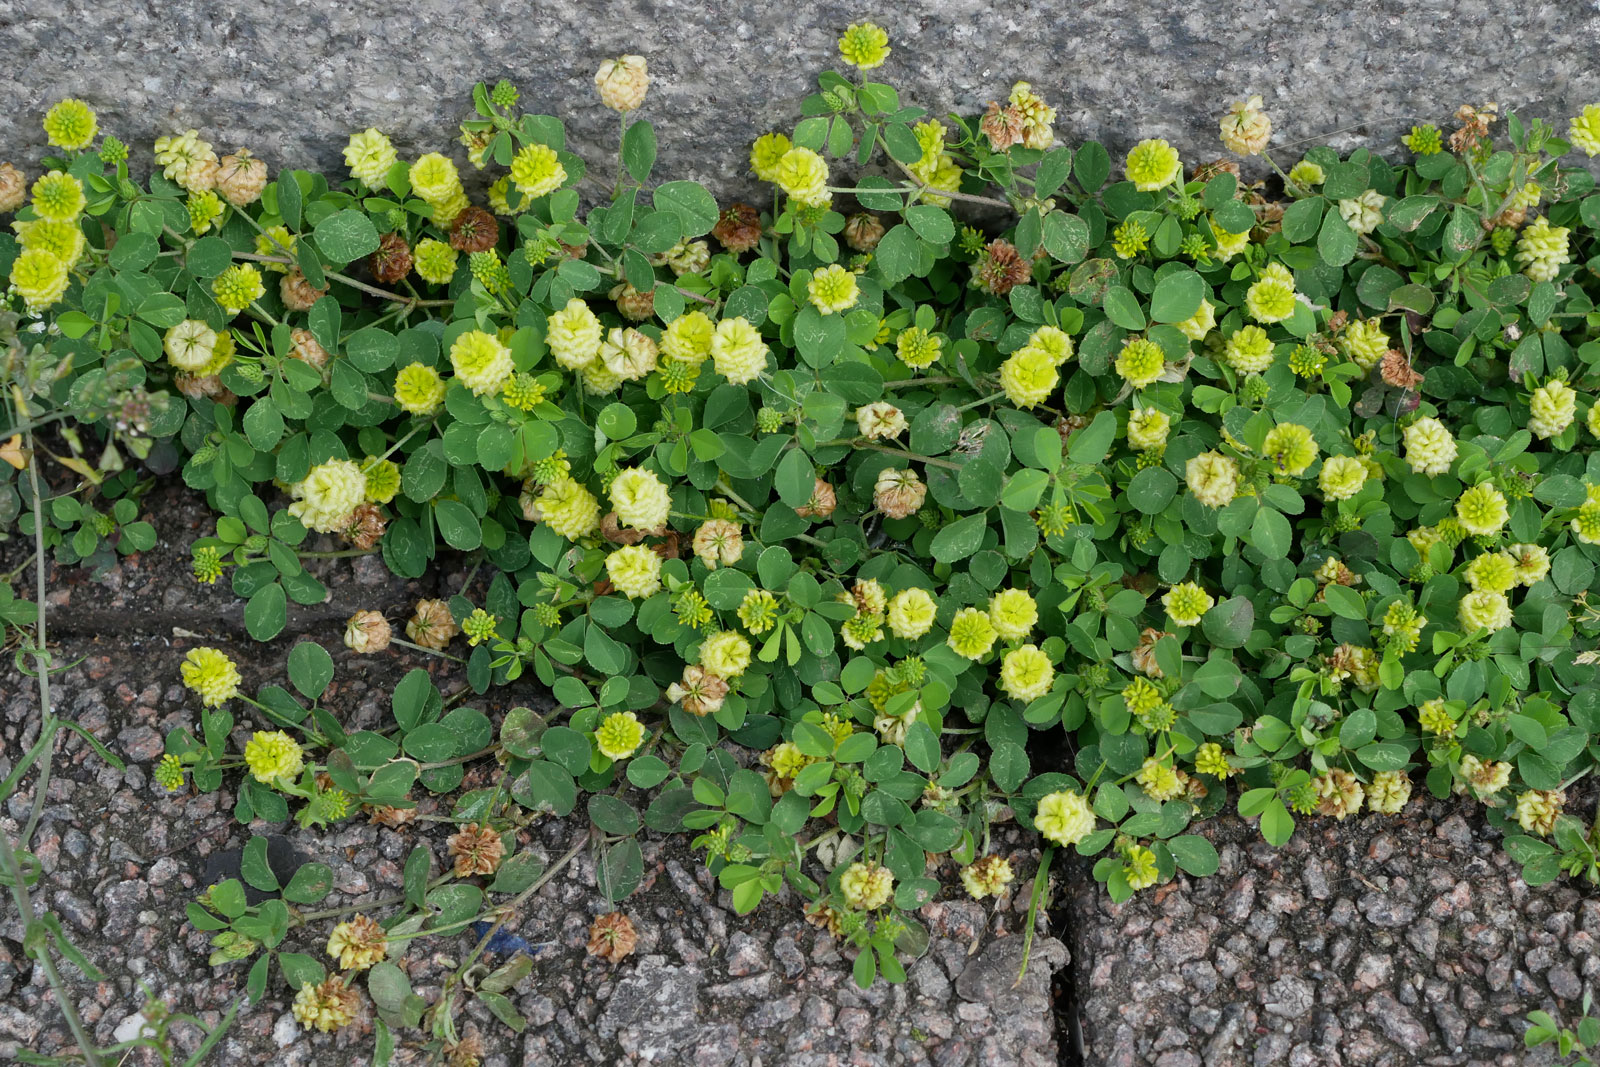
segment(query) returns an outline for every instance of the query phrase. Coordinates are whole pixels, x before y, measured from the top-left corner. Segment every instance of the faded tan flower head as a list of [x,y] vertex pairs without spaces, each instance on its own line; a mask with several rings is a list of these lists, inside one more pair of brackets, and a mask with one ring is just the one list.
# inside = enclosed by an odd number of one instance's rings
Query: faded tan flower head
[[245,207],[259,199],[267,181],[267,168],[263,161],[254,157],[247,149],[239,148],[232,154],[218,160],[214,189],[235,207]]
[[368,551],[374,548],[381,539],[386,529],[387,521],[379,507],[372,503],[363,502],[354,509],[350,524],[341,534],[353,546],[363,551]]
[[311,331],[301,328],[296,328],[291,331],[292,346],[290,356],[318,369],[324,368],[330,359],[329,354]]
[[14,212],[28,200],[28,186],[25,174],[10,163],[0,163],[0,213]]
[[620,112],[632,111],[641,105],[648,89],[649,79],[645,57],[635,55],[624,55],[602,62],[595,76],[595,84],[605,106]]
[[356,612],[348,619],[343,639],[346,647],[359,654],[382,652],[389,646],[392,634],[390,626],[380,612],[367,609]]
[[710,569],[716,569],[718,565],[731,566],[739,561],[743,553],[743,540],[739,525],[727,519],[712,519],[706,521],[697,529],[692,542],[694,554]]
[[1270,138],[1271,122],[1262,109],[1263,101],[1261,95],[1252,95],[1248,100],[1235,102],[1220,121],[1220,139],[1229,150],[1242,155],[1250,156],[1258,154],[1265,148]]
[[457,877],[492,874],[499,866],[504,854],[504,845],[500,834],[490,827],[476,823],[469,823],[448,839],[448,850],[454,861],[454,870]]
[[633,952],[637,943],[637,934],[630,919],[622,912],[612,912],[595,919],[590,928],[587,949],[589,954],[606,960],[614,964],[625,958]]
[[459,631],[446,602],[441,599],[423,599],[418,602],[413,616],[406,626],[406,633],[410,640],[429,649],[442,650]]
[[796,513],[802,517],[824,519],[830,517],[837,505],[836,493],[831,484],[820,478],[816,478],[812,495],[806,506],[796,509]]
[[906,518],[916,513],[921,507],[926,497],[927,488],[912,468],[899,469],[887,469],[880,473],[875,485],[874,496],[874,505],[887,516],[896,519]]
[[696,664],[685,665],[681,682],[671,683],[666,692],[667,700],[679,703],[685,711],[692,715],[703,716],[713,714],[720,710],[729,688],[726,679]]
[[328,290],[326,286],[319,288],[312,286],[298,267],[293,267],[280,278],[280,296],[286,308],[293,311],[308,311]]

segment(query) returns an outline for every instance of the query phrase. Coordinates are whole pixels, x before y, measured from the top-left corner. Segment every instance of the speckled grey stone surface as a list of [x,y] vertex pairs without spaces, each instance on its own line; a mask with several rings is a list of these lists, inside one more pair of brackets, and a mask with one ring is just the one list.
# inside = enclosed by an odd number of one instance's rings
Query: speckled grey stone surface
[[746,0],[584,0],[578,3],[428,0],[239,4],[186,0],[143,0],[131,3],[0,0],[0,158],[37,158],[42,109],[61,95],[81,95],[101,111],[103,127],[140,146],[173,129],[197,125],[221,148],[247,145],[271,163],[336,169],[349,131],[378,124],[412,155],[452,144],[474,80],[511,76],[534,107],[566,117],[577,149],[594,162],[610,158],[617,123],[594,97],[591,79],[599,60],[624,51],[646,55],[654,80],[643,114],[659,125],[661,173],[704,180],[721,195],[746,188],[746,149],[754,134],[792,122],[819,69],[836,61],[835,38],[851,20],[870,17],[888,27],[896,52],[877,75],[901,87],[905,99],[939,112],[978,110],[1019,78],[1031,80],[1059,110],[1058,129],[1068,143],[1099,137],[1116,153],[1141,136],[1166,136],[1192,160],[1220,154],[1215,121],[1230,100],[1255,92],[1265,96],[1285,163],[1302,143],[1366,144],[1389,149],[1414,120],[1446,121],[1459,103],[1493,100],[1531,116],[1561,119],[1600,97],[1600,68],[1586,57],[1600,33],[1600,4],[1587,0],[1494,4],[1486,0],[1267,0],[1246,4],[1094,0],[1067,5],[1043,2],[836,3],[777,5]]

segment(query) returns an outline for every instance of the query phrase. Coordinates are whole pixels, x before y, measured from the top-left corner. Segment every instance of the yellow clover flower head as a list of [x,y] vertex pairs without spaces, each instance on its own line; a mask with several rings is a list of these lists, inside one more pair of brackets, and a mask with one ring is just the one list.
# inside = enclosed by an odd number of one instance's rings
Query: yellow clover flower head
[[1564,382],[1557,378],[1533,391],[1530,401],[1530,415],[1527,427],[1537,438],[1546,439],[1559,435],[1576,420],[1576,392]]
[[982,899],[989,896],[1000,897],[1004,892],[1015,877],[1009,861],[998,855],[988,855],[961,869],[960,875],[963,885],[974,899]]
[[648,547],[641,545],[623,546],[612,552],[606,559],[607,577],[615,588],[631,599],[644,599],[660,590],[661,557]]
[[1132,890],[1138,891],[1154,885],[1158,879],[1158,868],[1155,855],[1152,850],[1142,846],[1134,845],[1128,848],[1124,856],[1123,875]]
[[1182,168],[1178,152],[1167,141],[1160,139],[1147,139],[1139,142],[1128,153],[1125,162],[1126,175],[1139,191],[1150,192],[1159,190],[1180,179]]
[[1157,381],[1165,370],[1165,352],[1158,343],[1141,337],[1132,337],[1126,341],[1113,366],[1118,374],[1135,389],[1142,389]]
[[1262,374],[1272,365],[1274,358],[1274,345],[1265,331],[1260,326],[1248,325],[1240,327],[1223,345],[1223,360],[1239,374]]
[[872,22],[852,23],[838,40],[840,55],[844,61],[864,71],[880,67],[891,53],[887,31]]
[[1231,502],[1238,493],[1239,470],[1236,462],[1232,458],[1214,450],[1193,457],[1185,464],[1186,484],[1194,497],[1207,507],[1220,508]]
[[569,476],[563,475],[546,485],[536,499],[530,518],[543,522],[555,532],[573,541],[591,534],[599,527],[600,513],[598,500],[585,487]]
[[272,784],[281,780],[291,780],[299,775],[303,767],[303,751],[297,742],[284,731],[256,731],[244,748],[244,757],[248,770],[257,781],[266,784]]
[[709,637],[702,643],[699,654],[699,663],[703,668],[725,679],[730,679],[742,675],[751,662],[751,647],[749,641],[742,635],[734,631],[722,631]]
[[1153,407],[1141,407],[1130,412],[1127,427],[1127,434],[1130,447],[1142,451],[1149,451],[1163,448],[1167,441],[1171,425],[1171,418],[1165,412]]
[[1390,349],[1391,339],[1382,329],[1378,319],[1363,319],[1350,324],[1341,335],[1341,345],[1346,355],[1366,372],[1376,365]]
[[441,153],[433,152],[421,156],[409,169],[408,174],[413,193],[431,205],[437,205],[451,200],[462,191],[459,174],[454,162]]
[[97,115],[84,101],[74,98],[66,98],[53,105],[45,115],[43,125],[49,144],[71,151],[87,148],[93,141],[98,131]]
[[1033,644],[1025,644],[1006,653],[1002,660],[1000,679],[1002,689],[1011,698],[1026,703],[1042,697],[1050,691],[1055,675],[1055,670],[1048,655]]
[[238,314],[266,293],[260,272],[255,265],[246,263],[230,266],[217,275],[212,284],[213,293],[219,305],[230,314]]
[[35,181],[32,187],[32,207],[40,217],[47,220],[63,222],[75,220],[83,211],[87,202],[83,187],[76,177],[58,170],[52,170]]
[[668,360],[697,366],[710,356],[716,326],[703,311],[691,310],[674,319],[662,334],[661,352]]
[[653,472],[640,468],[629,468],[620,472],[612,482],[609,492],[612,508],[621,524],[640,530],[654,530],[665,525],[669,516],[671,501],[669,490]]
[[642,724],[633,711],[624,711],[611,713],[602,721],[595,734],[596,746],[600,754],[613,761],[625,759],[633,755],[643,743],[645,732]]
[[755,380],[766,369],[768,348],[755,327],[742,317],[721,320],[717,325],[711,343],[711,353],[714,369],[732,385],[743,385]]
[[513,158],[510,169],[511,180],[515,188],[529,198],[542,197],[559,189],[566,182],[567,174],[554,149],[542,144],[529,144],[522,148]]
[[1297,303],[1294,278],[1291,272],[1280,263],[1273,263],[1263,271],[1259,279],[1246,292],[1246,310],[1257,322],[1272,323],[1284,321],[1293,315]]
[[241,677],[232,660],[220,650],[208,646],[189,650],[180,668],[183,684],[201,697],[202,703],[209,707],[218,707],[239,694]]
[[393,396],[401,410],[411,415],[428,416],[437,411],[445,396],[446,386],[443,379],[435,369],[420,363],[411,363],[400,369],[396,375]]
[[331,932],[326,945],[326,953],[338,962],[342,970],[365,970],[384,959],[387,953],[387,935],[378,923],[365,915],[358,913],[349,920],[337,924]]
[[597,360],[604,333],[600,320],[581,298],[572,297],[564,307],[547,315],[547,343],[557,363],[566,370],[576,371],[587,368]]
[[35,248],[22,251],[13,263],[9,275],[9,282],[25,302],[30,311],[37,313],[58,302],[65,293],[70,280],[70,271],[66,263],[49,251]]
[[1547,549],[1537,544],[1520,543],[1508,546],[1507,552],[1512,559],[1518,586],[1531,587],[1546,577],[1550,569],[1550,557]]
[[1308,427],[1293,423],[1281,423],[1267,433],[1262,446],[1262,454],[1272,465],[1276,472],[1293,476],[1301,475],[1315,460],[1318,454],[1318,448]]
[[1339,212],[1349,228],[1358,234],[1365,235],[1374,231],[1383,221],[1382,209],[1386,198],[1374,189],[1368,189],[1357,197],[1338,201]]
[[957,612],[951,622],[947,643],[952,650],[967,659],[978,660],[989,652],[998,636],[987,611],[972,607],[964,607]]
[[761,181],[776,182],[780,163],[793,146],[788,137],[778,132],[771,132],[756,139],[751,148],[750,155],[750,167]]
[[327,1033],[348,1025],[355,1019],[360,1003],[359,993],[350,988],[345,975],[332,975],[320,984],[303,983],[293,1002],[292,1011],[294,1017],[301,1025]]
[[1505,594],[1486,590],[1475,590],[1464,595],[1458,606],[1459,621],[1463,628],[1470,632],[1480,627],[1492,633],[1511,624],[1512,618],[1509,602]]
[[1507,593],[1518,584],[1517,563],[1509,552],[1481,553],[1466,566],[1465,577],[1472,589],[1501,593]]
[[294,499],[287,510],[308,529],[326,533],[342,531],[350,525],[355,509],[366,501],[366,477],[359,465],[350,460],[337,459],[327,461],[311,469],[306,478],[290,487],[290,493]]
[[1318,485],[1327,500],[1342,500],[1352,498],[1363,487],[1368,475],[1366,465],[1354,456],[1331,456],[1325,461],[1319,476]]
[[991,597],[988,607],[990,621],[999,637],[1008,641],[1018,641],[1027,637],[1039,619],[1037,603],[1029,593],[1020,589],[1006,589],[998,592]]
[[441,285],[451,282],[457,267],[459,252],[446,243],[431,237],[420,240],[413,250],[413,268],[417,275],[430,284]]
[[826,188],[829,175],[827,163],[820,155],[808,148],[796,147],[786,152],[779,161],[774,173],[774,180],[786,194],[799,204],[810,207],[827,207],[831,205],[833,195]]
[[901,591],[889,599],[887,606],[887,623],[892,634],[898,638],[912,640],[920,638],[929,632],[935,620],[938,606],[928,591],[919,587],[912,587]]
[[87,241],[77,221],[60,222],[43,219],[13,223],[13,229],[17,232],[19,243],[24,250],[43,250],[57,257],[70,269],[79,261],[87,246]]
[[844,311],[855,306],[859,298],[859,291],[855,274],[842,266],[834,264],[815,271],[808,282],[807,289],[809,299],[822,315],[829,315]]
[[848,907],[862,911],[873,911],[889,902],[893,888],[893,875],[885,866],[871,862],[854,862],[844,871],[840,879],[840,890]]
[[750,589],[746,593],[738,608],[736,613],[740,621],[751,634],[759,636],[771,630],[777,623],[780,607],[778,599],[765,589]]
[[1262,109],[1263,101],[1261,95],[1253,95],[1246,100],[1235,102],[1220,121],[1220,137],[1225,147],[1239,155],[1250,156],[1259,154],[1266,146],[1270,138],[1271,121]]
[[1168,614],[1178,626],[1191,627],[1198,624],[1215,603],[1214,598],[1195,582],[1183,582],[1172,587],[1162,598],[1162,603]]
[[352,135],[343,151],[343,157],[352,177],[370,189],[376,190],[386,188],[388,172],[397,160],[397,153],[390,139],[379,130],[370,127],[363,131]]
[[999,382],[1008,399],[1014,406],[1026,409],[1034,407],[1048,399],[1059,383],[1057,364],[1045,349],[1029,345],[1014,352],[1000,365]]
[[1307,192],[1313,187],[1322,183],[1325,179],[1325,171],[1320,165],[1309,160],[1303,159],[1291,168],[1288,175],[1290,183]]
[[1574,148],[1581,150],[1590,158],[1600,153],[1600,104],[1591,104],[1584,107],[1581,113],[1570,120],[1568,138]]
[[1209,300],[1203,298],[1200,307],[1190,318],[1175,324],[1176,328],[1192,341],[1202,341],[1216,325],[1214,306]]
[[1183,792],[1183,784],[1176,771],[1172,766],[1155,757],[1148,757],[1144,762],[1136,777],[1136,781],[1150,798],[1159,801],[1173,800]]
[[896,341],[896,353],[901,362],[912,369],[923,369],[931,365],[940,358],[942,342],[939,336],[919,327],[912,326],[902,330]]
[[1043,837],[1058,845],[1067,846],[1075,845],[1094,832],[1096,818],[1087,800],[1080,794],[1072,790],[1062,790],[1044,796],[1039,802],[1034,818],[1036,827]]
[[1473,486],[1464,491],[1455,504],[1455,514],[1462,527],[1472,534],[1487,536],[1498,533],[1509,518],[1506,498],[1494,485],[1484,482]]
[[1452,434],[1440,421],[1432,417],[1424,416],[1407,426],[1403,432],[1405,457],[1414,472],[1432,476],[1446,473],[1457,456],[1457,444]]
[[453,343],[450,350],[450,359],[456,378],[477,396],[493,395],[500,391],[515,369],[510,350],[495,336],[480,330],[471,330],[460,335]]

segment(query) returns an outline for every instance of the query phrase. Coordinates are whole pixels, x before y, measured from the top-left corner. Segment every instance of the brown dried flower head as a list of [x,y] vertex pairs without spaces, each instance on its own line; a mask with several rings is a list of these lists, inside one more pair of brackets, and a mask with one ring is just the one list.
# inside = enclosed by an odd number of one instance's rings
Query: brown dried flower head
[[374,277],[382,284],[394,284],[406,277],[413,265],[412,252],[403,235],[392,231],[381,238],[379,248],[369,256],[369,268]]
[[619,311],[624,317],[637,322],[649,319],[653,314],[654,292],[641,292],[628,283],[624,282],[612,288],[608,295],[616,303]]
[[861,212],[851,216],[845,224],[844,235],[846,242],[855,252],[868,253],[875,249],[886,231],[884,225],[878,217],[869,213]]
[[320,370],[326,366],[329,360],[329,354],[309,330],[302,328],[294,328],[291,333],[292,346],[290,356]]
[[469,254],[489,250],[496,245],[499,234],[499,224],[491,213],[479,206],[469,206],[457,216],[451,228],[449,243],[452,248]]
[[357,506],[352,513],[350,525],[342,532],[342,536],[354,547],[364,551],[369,551],[377,545],[386,530],[387,520],[378,506],[372,503],[364,503]]
[[816,478],[812,495],[806,505],[796,510],[797,514],[805,518],[825,519],[831,516],[837,505],[836,493],[831,484],[820,478]]
[[612,543],[626,545],[636,545],[648,535],[660,535],[655,531],[647,531],[621,526],[614,511],[605,513],[601,520],[601,534],[604,539]]
[[587,949],[590,955],[604,959],[612,963],[618,963],[633,952],[637,943],[637,934],[630,919],[622,912],[612,912],[595,919],[590,928]]
[[975,286],[985,292],[998,296],[1005,296],[1018,285],[1027,281],[1031,275],[1031,263],[1021,257],[1014,245],[1002,239],[996,239],[989,244],[973,265],[973,281]]
[[1449,144],[1452,151],[1458,153],[1477,147],[1479,143],[1489,137],[1490,126],[1498,119],[1498,104],[1491,102],[1478,107],[1470,105],[1462,105],[1455,114],[1455,118],[1462,123],[1461,127],[1450,136]]
[[406,632],[409,639],[419,645],[435,650],[442,650],[459,631],[446,602],[441,599],[422,599],[417,604],[415,613],[406,626]]
[[185,372],[176,372],[173,377],[173,382],[183,395],[197,399],[205,398],[224,404],[233,404],[237,398],[222,383],[217,375],[196,376]]
[[458,1042],[446,1044],[443,1049],[447,1067],[479,1067],[485,1048],[481,1034],[475,1026],[470,1026]]
[[737,201],[723,211],[711,234],[730,252],[737,254],[750,250],[758,244],[763,231],[759,213],[753,206]]
[[317,288],[311,285],[298,267],[293,267],[279,279],[280,296],[286,308],[293,311],[307,311],[328,291],[327,287]]
[[1003,152],[1021,141],[1025,128],[1024,117],[1019,109],[1014,106],[1003,107],[996,101],[991,101],[980,123],[980,131],[986,135],[993,150],[997,152]]
[[379,825],[392,829],[397,829],[414,821],[417,813],[416,808],[401,808],[384,805],[368,806],[370,822]]
[[698,716],[710,715],[720,710],[729,688],[727,680],[696,664],[685,665],[681,682],[671,684],[666,691],[667,700],[680,703],[685,712]]
[[1424,380],[1424,376],[1415,370],[1404,353],[1396,349],[1389,349],[1380,362],[1380,376],[1385,383],[1393,387],[1405,389],[1415,388]]
[[840,934],[841,926],[838,912],[826,903],[820,900],[806,907],[804,911],[804,917],[807,923],[817,927],[836,937]]
[[475,823],[469,823],[448,839],[448,850],[454,861],[454,870],[457,877],[492,874],[499,866],[504,854],[504,845],[500,834],[490,827]]
[[0,213],[14,212],[27,201],[28,187],[25,174],[10,163],[0,163]]
[[1132,666],[1150,679],[1159,679],[1164,677],[1164,673],[1156,663],[1155,646],[1162,638],[1174,635],[1147,626],[1141,633],[1139,643],[1130,655]]
[[244,207],[259,199],[267,181],[267,168],[263,161],[254,157],[247,149],[238,148],[234,154],[222,157],[218,162],[214,188],[219,194],[235,207]]
[[391,627],[380,612],[365,608],[348,618],[343,639],[346,646],[360,655],[380,652],[388,648],[392,637]]
[[1208,163],[1196,164],[1191,170],[1191,181],[1206,182],[1222,173],[1228,173],[1238,179],[1241,173],[1238,161],[1218,159]]

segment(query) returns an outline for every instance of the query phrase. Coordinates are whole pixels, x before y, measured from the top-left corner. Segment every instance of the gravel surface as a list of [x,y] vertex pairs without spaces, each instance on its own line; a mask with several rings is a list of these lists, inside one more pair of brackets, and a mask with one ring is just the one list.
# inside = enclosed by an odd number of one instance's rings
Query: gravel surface
[[[259,646],[235,630],[225,587],[199,588],[186,574],[186,544],[205,527],[197,501],[174,493],[146,501],[163,542],[150,553],[124,560],[98,585],[72,570],[52,578],[50,620],[58,662],[72,665],[53,679],[55,706],[105,742],[128,766],[116,772],[75,735],[62,740],[34,848],[45,873],[33,900],[52,911],[106,980],[93,983],[65,965],[76,1006],[99,1042],[111,1044],[119,1027],[135,1025],[146,994],[214,1023],[243,990],[248,962],[208,967],[209,937],[186,924],[183,907],[203,889],[220,858],[255,835],[283,834],[294,849],[333,868],[334,891],[317,909],[357,905],[397,894],[410,849],[425,841],[442,866],[448,824],[420,820],[398,831],[351,819],[321,833],[300,832],[293,824],[235,823],[232,792],[167,794],[150,779],[168,730],[196,724],[197,704],[177,679],[183,654],[200,643],[223,648],[238,661],[247,690],[284,681],[283,660],[294,642],[309,636],[334,653],[336,677],[322,701],[348,729],[375,728],[389,720],[388,690],[411,667],[426,666],[447,696],[465,683],[456,667],[399,649],[358,658],[338,642],[348,605],[319,605],[300,618],[302,632]],[[1041,917],[1026,977],[1018,983],[1028,900],[1013,895],[989,909],[954,895],[922,909],[933,942],[904,985],[857,990],[850,975],[851,952],[802,919],[798,900],[788,893],[741,918],[683,838],[647,838],[643,886],[621,907],[638,929],[637,951],[615,967],[586,955],[591,920],[611,909],[596,888],[591,853],[583,852],[512,917],[505,928],[530,944],[536,968],[508,994],[530,1025],[519,1037],[472,1000],[459,1021],[483,1036],[486,1064],[654,1063],[722,1067],[934,1064],[1044,1067],[1058,1063],[1052,981],[1069,958]],[[357,1025],[334,1035],[302,1033],[289,1012],[290,992],[279,982],[261,1004],[243,1010],[214,1057],[216,1063],[300,1065],[365,1063],[371,1048],[370,1008]],[[73,1047],[44,976],[20,951],[22,929],[8,899],[0,909],[0,1060],[9,1061],[20,1047],[49,1054]],[[398,582],[363,560],[320,564],[336,593],[400,618],[420,584]],[[31,680],[11,671],[0,678],[0,778],[37,736],[37,695]],[[476,939],[459,935],[416,940],[402,962],[419,994],[430,999]],[[548,819],[523,830],[519,844],[551,862],[589,832],[584,821]],[[996,847],[1012,856],[1019,886],[1031,884],[1039,850],[1013,827],[997,833]],[[543,700],[535,687],[520,683],[467,701],[497,719],[510,706]],[[320,958],[331,919],[292,931],[284,947]],[[32,779],[0,812],[0,832],[16,833],[32,805]],[[496,768],[488,759],[472,766],[462,790],[489,785]],[[463,578],[447,563],[422,591],[458,588]],[[421,799],[422,814],[449,814],[450,798]],[[396,1064],[423,1062],[404,1032]],[[199,1032],[179,1028],[177,1045],[192,1050]],[[241,705],[236,743],[255,725]],[[143,1051],[126,1060],[130,1067],[160,1062]],[[0,562],[16,555],[16,542],[0,547]]]
[[1494,100],[1529,117],[1563,120],[1600,96],[1600,69],[1585,59],[1600,33],[1600,11],[1593,3],[1547,2],[1508,8],[1482,0],[1358,0],[1344,5],[1302,0],[1230,5],[1129,4],[1121,0],[1084,0],[1064,18],[1060,5],[1033,0],[1003,5],[974,0],[869,5],[826,0],[782,9],[749,0],[595,0],[557,5],[485,0],[467,11],[449,0],[312,2],[241,5],[202,0],[122,5],[0,0],[0,100],[0,157],[33,163],[42,147],[40,114],[62,95],[84,97],[100,111],[102,127],[136,146],[141,161],[155,136],[196,125],[224,151],[247,145],[271,165],[341,170],[340,150],[351,132],[374,124],[390,132],[404,154],[453,148],[474,81],[509,76],[521,86],[528,108],[565,118],[574,148],[595,166],[615,158],[616,117],[597,103],[591,79],[601,59],[625,52],[645,55],[654,81],[643,114],[659,126],[661,176],[707,180],[719,195],[747,194],[748,143],[770,127],[792,127],[819,71],[838,66],[836,39],[849,22],[872,17],[888,29],[895,52],[874,75],[897,85],[907,100],[941,115],[954,108],[973,114],[1026,78],[1058,109],[1057,129],[1067,143],[1101,138],[1118,156],[1140,137],[1168,137],[1192,160],[1218,156],[1217,120],[1230,101],[1255,92],[1265,96],[1286,167],[1299,146],[1327,141],[1399,152],[1397,138],[1417,121],[1444,123],[1460,104]]
[[[1600,991],[1600,900],[1568,880],[1531,890],[1472,804],[1415,800],[1402,817],[1360,816],[1341,824],[1328,819],[1304,819],[1288,845],[1275,851],[1239,818],[1219,818],[1202,826],[1220,850],[1221,870],[1209,879],[1185,878],[1115,907],[1093,886],[1075,880],[1068,908],[1086,1063],[1107,1066],[1207,1067],[1464,1065],[1482,1067],[1551,1063],[1550,1049],[1523,1050],[1524,1016],[1540,1007],[1575,1025],[1584,993]],[[1590,810],[1592,795],[1572,810]]]

